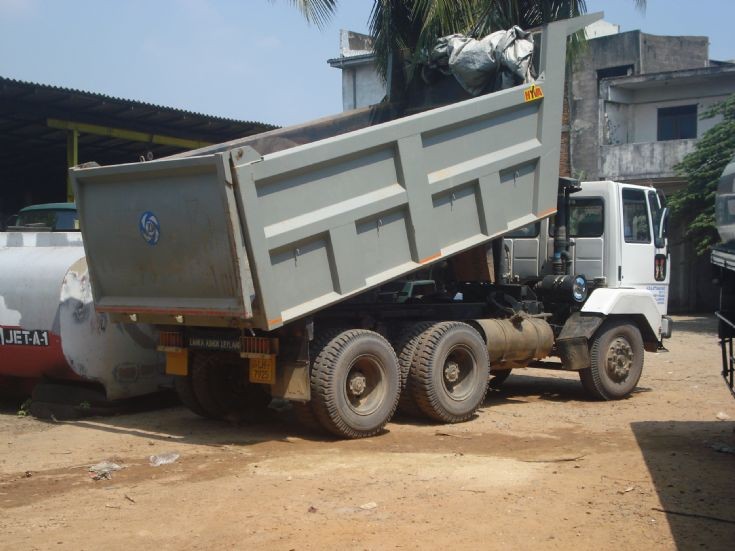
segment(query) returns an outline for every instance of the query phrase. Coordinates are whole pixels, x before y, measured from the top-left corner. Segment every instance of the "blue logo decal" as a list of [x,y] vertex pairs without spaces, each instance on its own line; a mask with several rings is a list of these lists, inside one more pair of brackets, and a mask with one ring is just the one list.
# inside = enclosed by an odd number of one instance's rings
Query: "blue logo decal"
[[158,243],[160,236],[160,224],[158,219],[155,214],[149,211],[145,211],[141,216],[139,222],[139,229],[142,236],[149,245],[155,245]]

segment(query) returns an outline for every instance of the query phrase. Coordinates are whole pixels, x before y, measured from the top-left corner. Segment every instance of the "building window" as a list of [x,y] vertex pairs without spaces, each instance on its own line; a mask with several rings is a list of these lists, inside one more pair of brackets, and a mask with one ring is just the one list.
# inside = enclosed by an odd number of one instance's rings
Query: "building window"
[[634,70],[634,66],[630,64],[626,65],[611,67],[606,68],[597,70],[597,76],[598,82],[604,78],[608,78],[632,75]]
[[658,108],[658,141],[685,139],[692,139],[697,137],[697,104],[665,108]]

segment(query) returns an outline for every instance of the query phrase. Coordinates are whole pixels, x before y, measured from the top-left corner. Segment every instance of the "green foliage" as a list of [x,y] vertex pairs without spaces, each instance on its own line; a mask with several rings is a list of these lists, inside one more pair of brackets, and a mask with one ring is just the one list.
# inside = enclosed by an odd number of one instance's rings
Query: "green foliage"
[[673,222],[686,228],[685,235],[694,241],[698,255],[706,253],[713,244],[718,242],[714,212],[715,198],[720,175],[735,153],[735,93],[725,100],[709,108],[701,114],[700,119],[709,119],[718,115],[722,116],[723,120],[707,131],[697,143],[694,151],[687,155],[675,168],[676,172],[687,179],[686,187],[672,196],[669,201]]

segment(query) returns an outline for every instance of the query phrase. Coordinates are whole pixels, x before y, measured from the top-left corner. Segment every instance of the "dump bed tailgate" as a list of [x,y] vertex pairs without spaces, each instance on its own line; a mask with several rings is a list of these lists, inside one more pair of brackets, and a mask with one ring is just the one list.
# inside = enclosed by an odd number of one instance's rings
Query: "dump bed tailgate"
[[185,316],[205,322],[209,318],[252,318],[253,285],[244,247],[227,157],[217,154],[182,160],[169,160],[72,171],[95,299],[99,310],[126,314],[139,313]]

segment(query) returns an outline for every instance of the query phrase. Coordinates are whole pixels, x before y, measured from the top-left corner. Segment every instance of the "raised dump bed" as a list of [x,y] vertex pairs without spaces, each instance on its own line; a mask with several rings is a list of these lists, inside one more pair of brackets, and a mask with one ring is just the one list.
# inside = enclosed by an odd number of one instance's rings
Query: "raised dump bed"
[[552,214],[556,210],[566,36],[598,18],[594,15],[547,25],[541,39],[539,78],[534,82],[263,156],[253,148],[236,143],[212,153],[119,166],[76,168],[72,171],[97,309],[134,321],[205,326],[228,326],[273,329],[415,270],[488,241],[501,234]]

